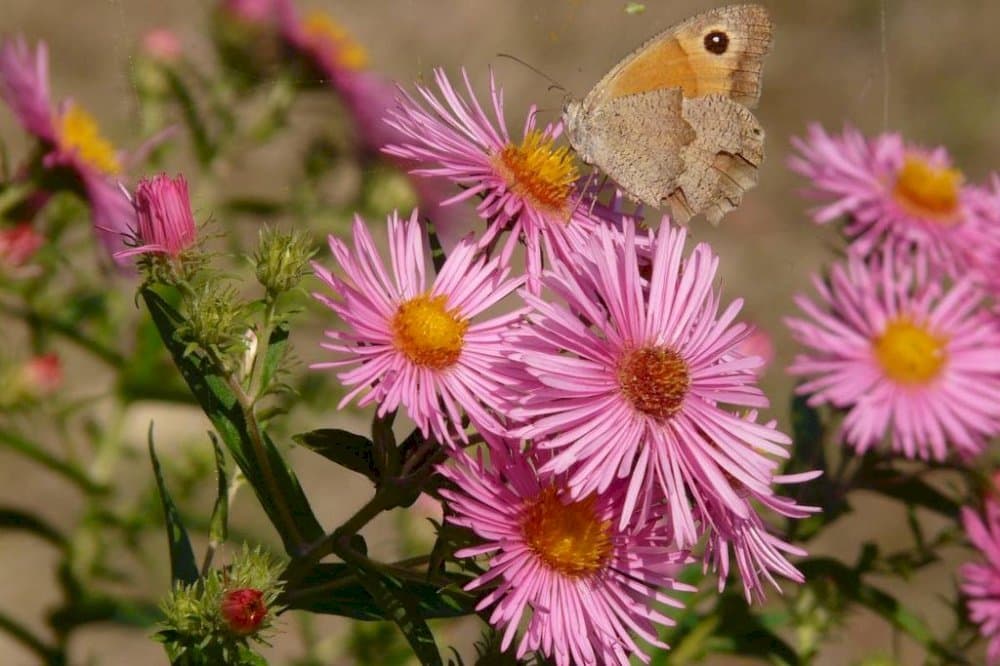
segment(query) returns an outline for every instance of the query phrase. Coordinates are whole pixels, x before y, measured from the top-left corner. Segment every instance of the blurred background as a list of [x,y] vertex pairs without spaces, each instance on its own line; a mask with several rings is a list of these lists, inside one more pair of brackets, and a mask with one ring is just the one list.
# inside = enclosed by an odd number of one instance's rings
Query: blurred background
[[[796,351],[780,320],[791,311],[792,293],[809,288],[807,278],[831,257],[832,231],[814,226],[806,216],[809,204],[796,195],[803,183],[786,169],[791,137],[802,134],[808,123],[817,122],[834,131],[849,123],[871,134],[888,128],[926,146],[946,145],[968,181],[983,181],[997,166],[1000,132],[995,110],[1000,102],[1000,51],[994,48],[1000,3],[984,0],[910,0],[766,1],[776,24],[774,50],[765,63],[763,94],[757,115],[767,132],[767,155],[758,186],[716,229],[697,219],[691,230],[693,238],[710,242],[721,256],[722,285],[727,298],[745,298],[745,316],[772,336],[777,355],[764,381],[777,418],[787,427],[787,401],[792,384],[782,371]],[[517,137],[528,105],[539,105],[542,122],[558,119],[563,98],[541,76],[497,54],[510,53],[538,68],[581,98],[616,62],[651,35],[688,16],[723,3],[698,0],[649,1],[641,12],[627,12],[625,2],[606,0],[461,0],[369,0],[362,2],[300,0],[299,7],[325,9],[347,28],[368,52],[372,68],[405,85],[428,78],[433,67],[442,66],[454,75],[463,66],[483,91],[490,66],[504,88],[508,121]],[[179,35],[185,54],[209,67],[215,57],[208,36],[210,0],[175,0],[166,4],[127,0],[3,0],[0,32],[48,42],[54,98],[74,97],[96,116],[104,132],[119,146],[137,145],[136,97],[127,72],[142,35],[153,28],[167,28]],[[281,192],[294,186],[296,135],[324,123],[336,104],[318,99],[295,113],[288,136],[221,169],[213,191],[192,187],[196,216],[213,215],[209,202],[221,194]],[[45,610],[56,601],[52,553],[28,538],[0,531],[0,609],[12,609],[32,627],[43,631]],[[0,449],[0,503],[31,507],[58,525],[72,525],[78,518],[72,492]],[[858,543],[871,538],[888,549],[908,538],[903,513],[871,498],[852,519],[825,532],[808,547],[812,553],[857,553]],[[844,664],[875,653],[896,654],[900,663],[916,663],[922,653],[879,621],[859,612],[815,663]],[[128,664],[166,663],[161,648],[142,633],[98,625],[81,632],[72,648],[73,663]],[[312,467],[308,451],[291,456],[322,521],[329,526],[349,515],[370,489],[357,477],[329,478],[330,466]],[[146,424],[154,417],[166,457],[173,441],[203,437],[208,423],[197,409],[149,404],[128,411],[120,425],[142,457]],[[955,562],[944,562],[922,572],[900,595],[909,608],[933,621],[949,612],[939,597],[951,589]],[[351,427],[366,422],[368,413],[336,412],[333,404],[298,416],[293,432],[323,426]],[[286,617],[268,655],[281,664],[303,652],[299,620]],[[258,538],[274,539],[248,494],[236,506],[236,522]],[[71,354],[66,357],[67,386],[100,384],[101,369]],[[297,329],[294,343],[304,362],[321,359],[318,329]],[[373,551],[391,554],[399,546],[389,517],[372,526]],[[27,146],[8,111],[0,111],[0,134],[15,156]],[[0,633],[0,664],[33,664],[32,657]],[[165,590],[169,579],[162,562],[150,561],[144,581],[153,596]],[[322,617],[306,629],[333,642],[344,637],[344,624]],[[471,623],[448,628],[446,641],[467,647],[478,633]],[[183,171],[188,165],[182,150],[167,162],[171,170]],[[119,288],[128,293],[135,286],[123,280]]]

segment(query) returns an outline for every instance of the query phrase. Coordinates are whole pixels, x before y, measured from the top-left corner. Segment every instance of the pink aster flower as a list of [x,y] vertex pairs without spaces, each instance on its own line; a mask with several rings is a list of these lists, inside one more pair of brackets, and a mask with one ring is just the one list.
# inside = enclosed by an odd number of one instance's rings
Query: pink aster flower
[[378,403],[380,416],[403,406],[426,437],[432,434],[441,443],[468,439],[461,427],[463,409],[475,426],[497,431],[503,429],[487,404],[500,394],[502,379],[494,368],[501,363],[504,345],[500,334],[523,314],[519,311],[478,322],[473,319],[508,295],[522,283],[522,278],[506,280],[509,270],[496,259],[485,261],[470,241],[458,244],[428,289],[422,228],[415,210],[408,222],[391,215],[388,224],[391,265],[388,275],[364,220],[355,218],[353,253],[343,241],[330,237],[332,255],[347,277],[342,279],[315,263],[316,275],[328,285],[337,298],[315,293],[316,298],[331,308],[350,328],[346,331],[327,330],[329,341],[322,346],[341,355],[337,360],[313,364],[313,368],[349,368],[337,376],[345,386],[354,387],[342,401],[341,407],[362,393],[359,404]]
[[488,223],[480,244],[489,246],[501,231],[510,230],[510,237],[502,253],[505,258],[511,255],[514,241],[521,239],[526,246],[528,270],[533,282],[541,272],[543,243],[549,245],[558,256],[572,258],[575,248],[596,225],[604,211],[589,198],[584,202],[573,157],[568,148],[554,146],[563,128],[559,124],[537,129],[534,107],[530,110],[525,121],[522,140],[516,144],[510,137],[504,115],[502,91],[490,74],[490,106],[493,118],[482,108],[463,69],[465,96],[453,87],[443,70],[437,69],[434,78],[443,100],[427,87],[416,86],[422,102],[405,93],[397,108],[390,113],[390,124],[404,135],[403,139],[387,147],[386,153],[427,165],[413,170],[414,174],[446,178],[464,188],[462,192],[445,201],[445,205],[478,197],[477,213]]
[[542,473],[529,455],[492,446],[489,463],[460,453],[454,466],[442,466],[441,473],[455,484],[456,490],[443,490],[452,523],[472,529],[483,543],[455,553],[459,557],[489,556],[486,572],[467,585],[466,590],[484,590],[476,610],[493,607],[488,621],[503,632],[501,649],[506,650],[513,642],[520,626],[525,627],[516,652],[518,658],[537,650],[560,666],[572,664],[628,664],[630,655],[648,663],[649,659],[636,640],[636,636],[655,647],[666,648],[658,639],[656,625],[673,625],[673,621],[655,609],[658,603],[678,608],[683,605],[662,590],[694,590],[675,581],[674,576],[689,558],[675,547],[667,522],[657,519],[622,525],[625,486],[618,482],[601,493],[573,499],[562,476]]
[[[762,493],[731,480],[734,489],[746,504],[745,516],[736,514],[720,503],[712,493],[693,496],[700,524],[707,536],[705,541],[704,566],[718,572],[718,588],[722,592],[730,572],[730,560],[735,561],[741,577],[747,602],[764,599],[764,583],[768,582],[780,592],[774,573],[797,583],[804,582],[804,577],[787,558],[791,556],[806,556],[806,551],[787,542],[772,533],[754,506],[760,506],[776,515],[794,519],[801,519],[819,511],[818,507],[798,505],[793,499],[768,493]],[[772,484],[787,485],[808,482],[823,474],[818,470],[792,475],[777,475],[772,477]],[[751,424],[756,421],[756,413],[752,411],[746,417]],[[766,426],[775,427],[773,420]]]
[[867,262],[856,256],[833,266],[828,278],[813,277],[819,304],[800,294],[795,301],[805,317],[785,320],[797,341],[806,348],[792,363],[789,372],[807,378],[797,391],[808,396],[811,405],[829,404],[847,411],[842,427],[844,440],[862,454],[888,436],[893,450],[909,458],[944,460],[952,450],[967,458],[982,451],[986,440],[1000,431],[1000,354],[1000,330],[983,306],[982,294],[967,277],[945,290],[918,265],[905,265],[888,253]]
[[22,38],[0,40],[0,95],[24,128],[42,142],[47,151],[42,160],[42,165],[49,170],[66,169],[75,177],[81,191],[90,204],[95,228],[99,238],[111,254],[122,248],[124,236],[133,224],[132,207],[113,179],[122,169],[121,157],[100,133],[94,119],[77,104],[67,100],[57,112],[52,107],[49,90],[47,49],[42,42],[33,53]]
[[932,150],[905,143],[898,134],[884,134],[868,139],[854,128],[846,128],[841,136],[830,136],[819,125],[812,125],[805,139],[792,139],[799,153],[790,160],[791,169],[811,179],[810,195],[829,201],[814,213],[815,222],[825,224],[846,215],[845,234],[852,239],[850,251],[865,256],[887,244],[897,251],[914,248],[927,254],[934,264],[953,275],[962,271],[983,224],[1000,219],[1000,208],[989,205],[980,188],[964,185],[962,173],[953,168],[946,150],[940,147]]
[[568,486],[575,498],[606,490],[619,479],[628,479],[623,517],[639,506],[645,515],[654,503],[664,501],[681,547],[689,547],[700,537],[689,496],[712,497],[741,519],[749,516],[746,502],[733,488],[733,480],[766,497],[777,462],[764,454],[787,457],[788,437],[774,429],[744,419],[723,406],[764,407],[769,403],[757,386],[755,370],[762,360],[734,352],[749,330],[734,321],[743,303],[737,300],[720,313],[720,297],[712,288],[719,260],[704,242],[685,255],[685,230],[671,228],[665,219],[658,232],[649,232],[653,265],[641,270],[631,221],[622,233],[602,228],[578,248],[575,263],[555,261],[542,283],[566,302],[561,304],[522,293],[533,310],[529,323],[510,334],[511,359],[523,369],[521,406],[511,410],[512,418],[529,423],[518,434],[539,441],[538,446],[556,453],[542,470],[568,474]]
[[196,227],[191,208],[186,180],[180,175],[173,179],[164,174],[141,180],[137,187],[134,202],[138,226],[132,233],[138,245],[116,253],[116,258],[148,253],[161,254],[176,258],[196,242]]
[[[389,110],[395,106],[397,86],[367,68],[368,56],[364,48],[328,13],[315,9],[301,17],[291,0],[272,0],[280,33],[293,52],[297,53],[319,74],[321,81],[335,91],[353,120],[362,151],[379,156],[387,145],[404,140],[406,136],[386,122]],[[412,183],[422,214],[432,222],[448,252],[469,230],[464,212],[458,207],[442,207],[441,202],[452,195],[447,182],[442,179],[413,179]],[[414,165],[396,157],[395,166],[406,171]]]
[[981,635],[988,641],[987,657],[990,664],[1000,664],[1000,504],[993,500],[987,500],[983,517],[968,507],[962,509],[962,520],[969,539],[985,559],[985,563],[966,563],[960,567],[961,589],[967,599],[969,619],[979,626]]

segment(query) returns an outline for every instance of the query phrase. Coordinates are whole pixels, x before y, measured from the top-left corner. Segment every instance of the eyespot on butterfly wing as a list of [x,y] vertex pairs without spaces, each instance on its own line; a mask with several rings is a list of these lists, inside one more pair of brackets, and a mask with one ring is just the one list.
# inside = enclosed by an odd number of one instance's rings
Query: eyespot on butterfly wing
[[772,24],[766,9],[758,5],[735,5],[704,12],[659,33],[617,64],[582,101],[568,102],[564,114],[567,137],[584,162],[601,167],[631,198],[656,208],[666,201],[676,221],[683,222],[703,212],[714,223],[741,202],[743,192],[757,184],[757,168],[763,159],[764,134],[750,110],[760,97],[762,63],[772,43]]

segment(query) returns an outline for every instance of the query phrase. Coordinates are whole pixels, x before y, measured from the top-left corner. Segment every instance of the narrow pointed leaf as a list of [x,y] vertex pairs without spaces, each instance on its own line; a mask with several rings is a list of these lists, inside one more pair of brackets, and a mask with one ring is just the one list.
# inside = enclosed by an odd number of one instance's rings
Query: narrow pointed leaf
[[[263,445],[274,483],[282,496],[276,499],[266,490],[269,484],[253,453],[254,444],[248,430],[248,425],[235,395],[213,365],[196,353],[188,353],[186,345],[174,335],[181,317],[160,295],[148,288],[142,290],[141,294],[160,333],[161,338],[173,357],[175,363],[203,410],[212,422],[230,454],[243,473],[282,540],[287,552],[297,554],[304,545],[321,537],[323,532],[296,477],[266,432],[262,433]],[[282,512],[285,507],[290,514],[293,525],[288,526]]]
[[171,567],[171,576],[173,581],[191,584],[198,580],[199,574],[191,544],[187,533],[181,521],[179,513],[166,487],[158,459],[156,455],[153,440],[153,426],[151,422],[148,434],[148,449],[162,505],[169,547]]
[[209,533],[211,543],[221,544],[226,541],[228,534],[228,502],[229,486],[226,471],[224,454],[215,434],[210,432],[209,434],[213,447],[215,457],[217,478],[217,496],[211,516]]

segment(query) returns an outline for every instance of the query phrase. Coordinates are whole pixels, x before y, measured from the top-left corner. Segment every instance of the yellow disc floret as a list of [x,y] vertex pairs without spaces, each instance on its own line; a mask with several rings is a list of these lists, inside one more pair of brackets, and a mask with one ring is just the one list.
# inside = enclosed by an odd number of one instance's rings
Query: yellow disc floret
[[537,131],[530,131],[520,145],[509,144],[494,156],[494,165],[508,183],[511,190],[529,201],[534,207],[568,216],[569,212],[570,195],[578,174],[572,155],[566,147],[556,148],[552,139]]
[[77,105],[71,103],[59,119],[59,143],[63,149],[74,153],[86,164],[106,174],[118,174],[121,170],[121,164],[112,144],[100,134],[97,124],[92,116]]
[[527,545],[547,567],[564,575],[572,577],[590,576],[604,569],[612,552],[612,541],[611,522],[600,520],[595,509],[596,501],[594,496],[564,504],[557,488],[549,486],[525,506],[521,524],[522,534]]
[[953,220],[959,208],[959,196],[964,175],[958,170],[934,165],[927,160],[918,156],[908,156],[897,176],[894,188],[894,193],[897,200],[907,211],[913,214],[946,222]]
[[874,342],[875,355],[886,375],[900,384],[913,385],[926,384],[938,376],[947,358],[945,347],[945,341],[934,335],[924,327],[919,326],[907,318],[903,317],[891,321],[883,332]]
[[622,355],[618,365],[617,376],[622,394],[637,410],[658,419],[669,419],[680,410],[690,386],[690,374],[687,364],[679,354],[671,349],[663,347],[644,347],[627,351]]
[[401,303],[391,322],[394,346],[416,365],[441,371],[457,362],[464,344],[464,337],[469,322],[459,317],[456,311],[446,309],[447,297],[425,294]]

